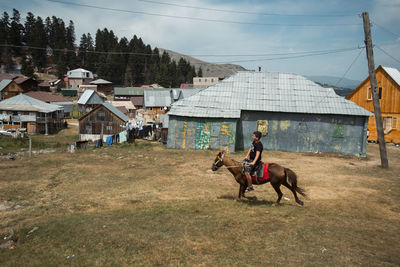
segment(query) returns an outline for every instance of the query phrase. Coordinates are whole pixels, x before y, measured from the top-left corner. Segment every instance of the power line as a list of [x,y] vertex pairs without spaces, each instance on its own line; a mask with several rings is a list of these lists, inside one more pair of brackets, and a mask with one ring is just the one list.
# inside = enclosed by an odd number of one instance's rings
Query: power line
[[[344,78],[355,63],[357,61],[365,47],[362,47],[360,51],[356,57],[352,62],[345,72],[341,79],[336,83],[334,87],[336,87],[339,83],[340,82],[344,79]],[[323,98],[322,96],[321,100],[315,105],[317,106],[321,104],[328,96],[330,92],[329,89],[327,93]]]
[[[344,48],[328,50],[320,50],[308,51],[296,52],[278,53],[256,54],[215,54],[209,55],[203,54],[185,55],[187,56],[196,57],[194,56],[201,57],[199,56],[208,57],[245,57],[268,56],[276,56],[295,55],[308,56],[332,53],[342,52],[355,50],[361,47],[350,47],[348,48]],[[78,51],[80,53],[87,53],[111,55],[130,55],[151,56],[155,56],[155,54],[143,53],[136,52],[106,51],[93,51],[89,50],[87,51]],[[25,46],[5,44],[0,44],[0,47],[11,47],[32,49],[43,50],[47,50],[47,47],[43,47]],[[54,48],[53,51],[66,52],[72,52],[76,54],[77,50],[67,49]],[[265,60],[263,59],[257,59],[253,61]],[[243,61],[243,60],[234,61],[235,62],[239,62]],[[244,60],[245,62],[253,60]],[[277,57],[272,59],[278,59]]]
[[265,26],[300,27],[326,27],[349,26],[359,26],[363,24],[359,23],[355,23],[351,24],[351,23],[345,24],[347,23],[339,24],[289,24],[271,23],[267,23],[247,22],[226,20],[210,19],[194,17],[180,16],[162,14],[146,12],[142,11],[137,11],[122,9],[110,8],[106,7],[75,3],[57,0],[45,0],[45,1],[70,5],[106,10],[112,11],[129,13],[146,15],[178,19],[190,20],[199,21],[213,22],[222,23],[233,24],[250,25]]
[[285,16],[290,17],[288,16],[301,17],[352,17],[357,15],[355,14],[294,14],[272,13],[265,13],[246,11],[231,10],[221,9],[211,8],[196,6],[191,6],[172,3],[156,1],[144,0],[139,0],[137,1],[156,4],[172,6],[179,7],[195,9],[213,11],[223,12],[227,13],[248,14],[258,15],[265,16]]
[[261,59],[243,60],[239,60],[227,62],[215,62],[215,64],[221,64],[240,63],[247,62],[266,61],[280,60],[289,59],[300,58],[304,57],[317,56],[329,54],[339,53],[349,51],[360,49],[361,48],[349,48],[351,49],[346,49],[334,50],[325,52],[315,53],[310,53],[303,55],[293,56],[283,57],[267,58]]
[[397,59],[388,53],[380,47],[377,45],[374,46],[376,47],[385,54],[391,58],[399,63],[400,63],[400,60]]
[[373,21],[371,21],[372,24],[377,26],[388,33],[389,33],[397,37],[398,38],[400,38],[400,35],[393,32],[378,24]]
[[362,48],[357,56],[350,65],[344,74],[338,82],[333,86],[336,87],[337,87],[337,86],[345,77],[356,61],[357,61],[364,49],[365,48]]

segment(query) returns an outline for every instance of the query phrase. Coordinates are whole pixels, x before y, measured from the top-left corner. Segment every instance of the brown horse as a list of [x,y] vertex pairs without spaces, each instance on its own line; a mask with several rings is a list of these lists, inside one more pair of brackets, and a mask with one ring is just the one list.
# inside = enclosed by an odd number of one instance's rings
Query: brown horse
[[[268,172],[270,176],[270,179],[264,180],[258,184],[262,184],[270,182],[272,186],[278,195],[277,203],[278,205],[283,195],[280,189],[280,186],[283,185],[287,187],[293,194],[297,203],[301,205],[305,204],[298,198],[297,193],[301,194],[302,196],[306,197],[305,190],[297,186],[297,175],[291,170],[274,163],[269,163],[268,168]],[[245,193],[247,186],[247,180],[243,176],[243,167],[242,163],[234,160],[226,156],[224,152],[219,152],[216,157],[212,166],[212,171],[216,171],[222,166],[226,166],[231,173],[235,179],[240,185],[238,197],[238,201],[242,197],[246,198]],[[286,181],[289,180],[290,184]],[[257,185],[255,182],[254,185]]]

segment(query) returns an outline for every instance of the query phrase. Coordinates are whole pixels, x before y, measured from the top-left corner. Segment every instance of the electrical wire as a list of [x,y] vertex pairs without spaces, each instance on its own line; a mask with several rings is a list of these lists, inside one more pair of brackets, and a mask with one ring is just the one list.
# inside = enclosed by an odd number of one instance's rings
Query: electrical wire
[[45,0],[45,1],[64,4],[67,5],[71,5],[97,9],[128,13],[137,14],[170,18],[179,19],[198,21],[214,22],[221,23],[233,24],[250,25],[265,26],[300,27],[326,27],[349,26],[358,26],[363,25],[360,23],[354,23],[332,24],[291,24],[269,23],[247,22],[240,21],[226,20],[210,19],[194,17],[181,16],[153,13],[141,11],[136,11],[124,9],[119,9],[99,6],[83,4],[76,3],[57,0]]
[[294,14],[272,13],[265,13],[246,11],[231,10],[223,9],[209,8],[205,7],[193,6],[184,5],[172,3],[156,1],[144,0],[137,0],[137,1],[156,4],[171,6],[187,8],[202,10],[214,11],[221,12],[229,13],[244,14],[248,14],[264,16],[280,16],[287,17],[291,16],[298,17],[350,17],[357,16],[357,14]]
[[393,32],[380,25],[373,21],[371,21],[372,24],[377,26],[384,31],[386,31],[386,32],[391,34],[397,37],[398,38],[400,38],[400,35]]
[[[357,55],[356,57],[349,66],[342,77],[339,81],[339,82],[336,83],[334,87],[336,87],[344,78],[355,63],[357,61],[364,49],[364,46]],[[331,91],[329,89],[327,93],[323,98],[322,96],[321,100],[314,106],[318,106],[319,105],[327,98]]]
[[[351,47],[349,48],[345,48],[329,50],[304,51],[302,52],[274,53],[265,54],[249,55],[244,55],[246,54],[240,55],[186,55],[191,57],[198,56],[205,56],[216,57],[220,56],[229,57],[239,56],[243,57],[247,56],[251,57],[256,56],[282,56],[287,55],[288,57],[280,57],[261,59],[240,60],[227,62],[216,62],[213,64],[224,64],[240,62],[264,61],[273,60],[286,59],[302,57],[314,56],[335,53],[350,51],[359,49],[361,47]],[[109,52],[101,51],[92,51],[78,51],[78,53],[87,53],[111,55],[128,55],[151,56],[155,56],[155,54],[142,53],[128,52],[119,52],[107,51]],[[22,46],[5,44],[0,44],[0,47],[11,47],[33,49],[42,50],[46,50],[49,48],[45,47]],[[66,52],[71,52],[76,53],[76,50],[68,49],[60,49],[54,48],[53,51]],[[210,62],[199,62],[193,64],[206,64]],[[295,56],[289,56],[290,55],[297,55]]]
[[387,52],[377,45],[374,46],[376,47],[385,54],[397,62],[400,63],[400,60],[397,59],[391,55]]

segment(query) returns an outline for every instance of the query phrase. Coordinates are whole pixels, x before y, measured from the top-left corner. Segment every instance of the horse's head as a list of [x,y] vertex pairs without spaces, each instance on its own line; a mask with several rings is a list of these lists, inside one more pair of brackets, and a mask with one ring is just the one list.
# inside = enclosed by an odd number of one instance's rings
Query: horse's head
[[217,171],[223,164],[223,162],[224,152],[219,152],[216,157],[211,168],[212,171]]

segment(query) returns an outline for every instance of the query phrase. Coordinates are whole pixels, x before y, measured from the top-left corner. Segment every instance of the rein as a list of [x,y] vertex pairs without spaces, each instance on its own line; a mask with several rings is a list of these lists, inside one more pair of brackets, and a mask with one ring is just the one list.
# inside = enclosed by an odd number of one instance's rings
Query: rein
[[[218,161],[217,161],[213,163],[214,165],[215,166],[219,168],[217,165],[220,161],[221,163],[225,154],[222,154],[222,157],[218,157]],[[229,168],[233,168],[244,167],[242,166],[236,166],[234,165],[230,166],[222,165],[229,169]]]

